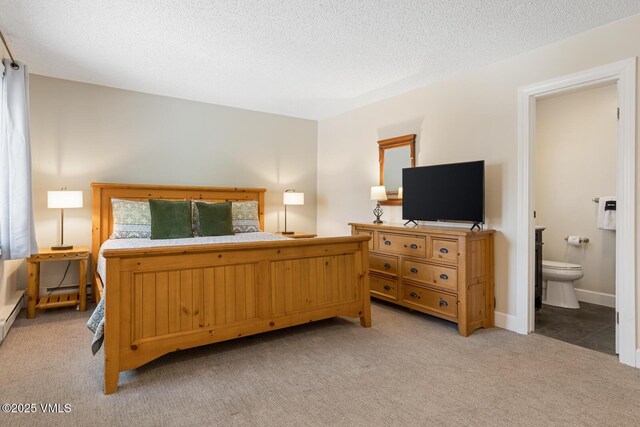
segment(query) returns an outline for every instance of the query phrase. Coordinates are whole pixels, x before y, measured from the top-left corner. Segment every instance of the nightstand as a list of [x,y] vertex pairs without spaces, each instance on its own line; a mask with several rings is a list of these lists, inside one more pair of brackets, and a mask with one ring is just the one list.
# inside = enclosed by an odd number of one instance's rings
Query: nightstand
[[[68,250],[53,250],[49,248],[39,248],[39,253],[31,256],[28,260],[28,288],[27,319],[35,318],[36,309],[45,309],[79,305],[79,311],[85,311],[87,302],[87,263],[89,255],[89,248],[84,246],[77,246]],[[56,294],[40,297],[39,293],[40,287],[40,263],[44,262],[61,261],[70,261],[75,260],[79,261],[79,292],[73,292],[61,294]]]
[[281,235],[287,237],[296,239],[309,238],[314,238],[318,235],[315,234],[294,232],[293,234],[283,234],[282,232],[278,232],[274,234]]

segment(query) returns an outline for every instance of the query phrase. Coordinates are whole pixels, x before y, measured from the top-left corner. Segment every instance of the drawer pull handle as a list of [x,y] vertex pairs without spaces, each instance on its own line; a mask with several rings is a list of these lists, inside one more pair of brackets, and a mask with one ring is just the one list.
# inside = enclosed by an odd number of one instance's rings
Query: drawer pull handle
[[439,306],[442,307],[446,307],[448,306],[448,302],[441,298],[440,298],[439,302]]
[[387,240],[386,241],[385,239],[384,244],[388,246],[389,245],[391,245],[391,242]]
[[411,244],[410,247],[412,249],[418,249],[418,245],[416,244]]
[[441,253],[446,254],[448,253],[448,249],[443,247],[444,248],[440,248],[439,251]]
[[418,299],[420,298],[418,294],[415,292],[411,292],[409,295],[414,298],[418,298]]
[[389,263],[385,263],[384,266],[385,269],[387,269],[391,268],[391,265]]
[[388,285],[384,285],[384,289],[387,291],[390,291],[391,289],[392,288]]
[[449,279],[447,278],[449,277],[445,274],[440,274],[440,279],[445,280]]
[[418,271],[416,268],[412,268],[410,269],[411,273],[412,273],[416,274]]

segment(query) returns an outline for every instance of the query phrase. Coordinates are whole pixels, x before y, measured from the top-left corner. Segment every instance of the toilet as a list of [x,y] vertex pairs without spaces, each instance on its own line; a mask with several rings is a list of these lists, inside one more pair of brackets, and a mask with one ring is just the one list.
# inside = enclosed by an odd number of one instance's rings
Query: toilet
[[548,260],[543,260],[542,265],[542,273],[543,285],[546,290],[543,294],[543,303],[549,305],[566,308],[578,309],[580,306],[578,302],[573,282],[580,279],[584,276],[582,265]]

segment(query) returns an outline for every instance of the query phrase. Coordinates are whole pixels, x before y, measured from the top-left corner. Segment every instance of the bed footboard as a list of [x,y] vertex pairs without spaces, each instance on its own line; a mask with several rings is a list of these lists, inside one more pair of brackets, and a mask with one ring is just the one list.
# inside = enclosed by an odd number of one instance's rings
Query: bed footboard
[[106,250],[107,274],[105,317],[105,357],[104,392],[108,394],[116,391],[120,372],[133,369],[170,352],[337,316],[357,317],[365,328],[371,326],[368,274],[368,236],[343,237],[261,242],[250,244],[237,244],[141,249]]

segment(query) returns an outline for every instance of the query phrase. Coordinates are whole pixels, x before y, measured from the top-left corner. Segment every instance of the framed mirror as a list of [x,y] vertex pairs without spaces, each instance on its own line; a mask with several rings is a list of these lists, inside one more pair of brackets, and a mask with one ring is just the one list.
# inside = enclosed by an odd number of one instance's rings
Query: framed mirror
[[415,167],[415,144],[416,134],[402,136],[378,141],[379,149],[380,177],[380,185],[384,185],[387,193],[387,201],[379,201],[383,205],[401,205],[403,200],[399,196],[399,190],[402,184],[402,168]]

